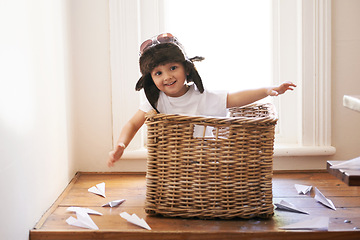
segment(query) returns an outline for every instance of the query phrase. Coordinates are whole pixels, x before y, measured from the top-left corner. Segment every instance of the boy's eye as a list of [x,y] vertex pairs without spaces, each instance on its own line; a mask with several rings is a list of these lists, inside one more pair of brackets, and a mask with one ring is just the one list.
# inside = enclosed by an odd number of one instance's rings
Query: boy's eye
[[177,66],[172,66],[170,69],[170,70],[174,70],[177,69]]
[[161,72],[159,70],[157,73],[156,71],[154,75],[156,76],[160,76],[161,74]]

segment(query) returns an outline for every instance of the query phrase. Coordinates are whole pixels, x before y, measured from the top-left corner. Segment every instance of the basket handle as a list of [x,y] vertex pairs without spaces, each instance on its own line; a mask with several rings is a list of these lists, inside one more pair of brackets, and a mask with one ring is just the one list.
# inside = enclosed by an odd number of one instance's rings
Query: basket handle
[[219,136],[219,128],[218,126],[204,125],[194,124],[193,131],[193,136],[194,138],[213,139],[218,140]]

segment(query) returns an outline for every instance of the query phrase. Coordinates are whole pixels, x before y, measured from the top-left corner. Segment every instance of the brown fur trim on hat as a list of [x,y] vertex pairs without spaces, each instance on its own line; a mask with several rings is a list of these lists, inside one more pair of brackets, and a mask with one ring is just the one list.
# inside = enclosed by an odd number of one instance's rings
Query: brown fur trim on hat
[[143,75],[147,75],[146,74],[151,72],[157,66],[166,64],[170,62],[185,62],[186,58],[182,50],[176,45],[172,43],[163,43],[165,44],[154,45],[156,46],[150,48],[144,52],[141,56],[139,60],[140,70]]

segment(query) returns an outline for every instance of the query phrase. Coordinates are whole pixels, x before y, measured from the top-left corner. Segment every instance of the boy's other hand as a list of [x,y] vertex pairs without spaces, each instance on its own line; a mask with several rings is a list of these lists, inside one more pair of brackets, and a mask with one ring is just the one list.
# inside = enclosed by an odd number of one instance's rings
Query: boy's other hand
[[295,90],[293,89],[297,86],[294,83],[290,82],[285,82],[280,85],[276,87],[270,88],[268,91],[268,95],[271,96],[276,96],[284,93],[289,90]]
[[115,148],[113,151],[109,152],[108,167],[113,167],[115,163],[115,162],[119,160],[123,154],[125,147],[126,146],[122,143],[119,143]]

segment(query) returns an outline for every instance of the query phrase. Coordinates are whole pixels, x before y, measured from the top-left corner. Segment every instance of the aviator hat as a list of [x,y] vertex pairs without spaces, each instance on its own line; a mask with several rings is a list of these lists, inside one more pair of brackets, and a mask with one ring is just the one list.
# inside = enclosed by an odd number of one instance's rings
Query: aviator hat
[[[205,58],[200,57],[196,57],[188,59],[181,45],[177,40],[177,39],[170,34],[171,38],[170,37],[171,41],[162,42],[158,41],[154,43],[154,40],[148,40],[143,43],[142,46],[148,41],[152,41],[148,45],[141,49],[141,55],[139,60],[140,70],[142,75],[138,81],[135,88],[137,92],[143,88],[147,98],[152,107],[158,112],[159,112],[156,108],[156,104],[158,100],[160,91],[156,86],[153,81],[151,77],[151,71],[157,66],[166,64],[170,62],[176,62],[184,64],[184,66],[187,76],[187,82],[194,82],[197,87],[202,94],[204,90],[202,81],[194,65],[193,61],[200,61]],[[165,34],[156,37],[162,36]]]

